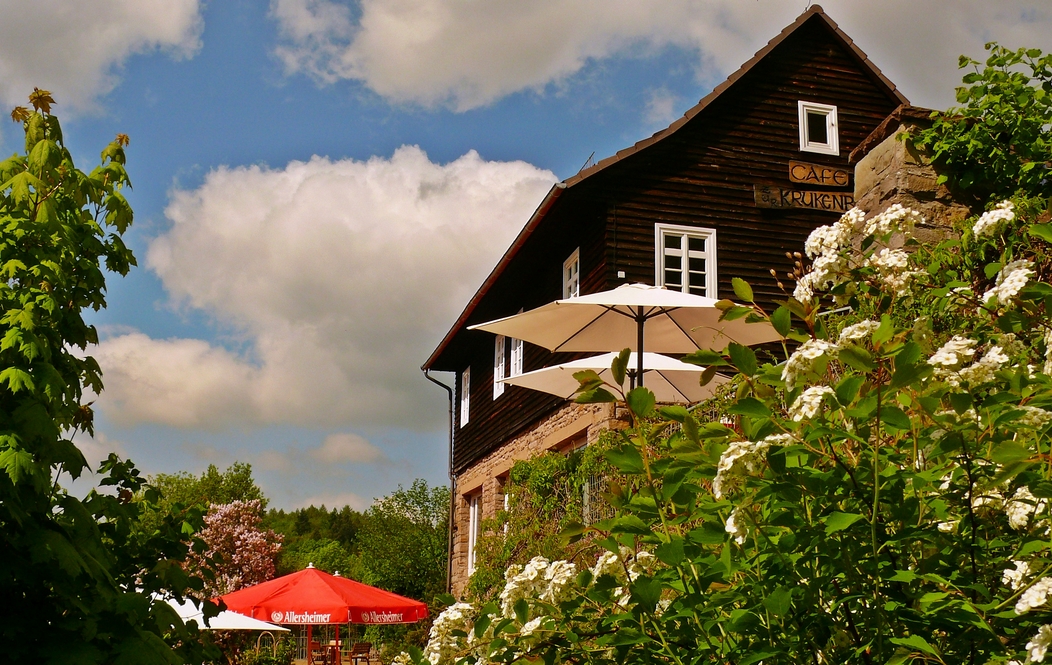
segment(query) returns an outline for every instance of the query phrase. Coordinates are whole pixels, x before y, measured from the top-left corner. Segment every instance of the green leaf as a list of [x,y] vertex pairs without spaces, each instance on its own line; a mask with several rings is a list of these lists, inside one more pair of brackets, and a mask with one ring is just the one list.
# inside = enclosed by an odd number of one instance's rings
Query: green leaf
[[904,638],[890,638],[890,642],[902,646],[934,656],[941,661],[941,654],[921,636],[917,635],[911,635]]
[[23,480],[32,476],[36,473],[36,464],[32,454],[26,451],[17,449],[10,448],[0,452],[0,466],[8,475],[13,483],[18,484]]
[[636,515],[630,514],[619,516],[613,519],[610,526],[610,533],[614,534],[619,533],[638,535],[648,535],[653,532],[650,526],[645,523],[641,518]]
[[763,600],[763,604],[772,615],[777,616],[783,616],[787,614],[791,606],[791,592],[786,586],[780,586]]
[[741,373],[747,376],[751,376],[755,375],[757,367],[757,361],[755,353],[748,347],[732,342],[729,345],[727,350],[733,364]]
[[610,464],[623,473],[631,475],[644,473],[644,466],[640,451],[633,445],[627,444],[616,448],[612,448],[605,453],[605,458]]
[[612,362],[611,370],[615,384],[623,387],[627,371],[627,365],[631,354],[631,350],[627,348],[622,350]]
[[835,392],[838,402],[843,406],[848,406],[856,397],[861,387],[865,383],[865,378],[857,375],[851,375],[841,380],[835,388]]
[[756,398],[747,397],[738,401],[726,411],[731,414],[764,417],[770,416],[771,412],[765,404]]
[[1013,441],[1003,441],[994,448],[991,453],[991,460],[1002,465],[1029,459],[1032,453],[1027,446]]
[[874,370],[876,366],[871,353],[865,349],[856,345],[841,348],[838,355],[840,360],[852,368],[862,372],[870,372]]
[[860,520],[864,519],[862,515],[850,513],[838,512],[834,512],[822,520],[825,525],[825,533],[828,535],[846,529],[856,522]]
[[743,318],[753,312],[753,308],[742,306],[734,306],[727,309],[723,310],[719,319],[721,321],[731,321]]
[[655,556],[664,563],[674,566],[679,564],[685,559],[683,538],[674,535],[669,542],[661,543],[655,550]]
[[520,624],[524,624],[528,622],[529,608],[528,602],[525,598],[521,598],[514,603],[513,608],[514,614],[516,619]]
[[772,325],[779,334],[784,338],[788,336],[791,330],[791,313],[789,308],[783,305],[778,307],[770,316],[770,320]]
[[641,576],[631,583],[630,588],[632,601],[639,604],[640,608],[647,614],[653,614],[661,598],[662,588],[660,581],[652,578]]
[[727,366],[728,362],[721,353],[710,350],[699,350],[681,358],[681,361],[687,363],[705,367],[714,366]]
[[881,345],[890,340],[895,333],[895,326],[891,319],[887,314],[883,314],[881,318],[881,322],[876,331],[873,332],[872,339],[875,345]]
[[610,392],[602,388],[595,388],[597,389],[583,391],[577,394],[574,401],[579,404],[606,403],[616,402],[617,398]]
[[654,394],[644,387],[637,387],[630,391],[626,396],[626,403],[629,408],[636,416],[644,418],[649,417],[654,410],[656,402]]
[[893,428],[898,430],[907,431],[912,428],[911,422],[909,418],[901,408],[885,405],[880,409],[880,416],[883,422]]
[[1027,234],[1045,241],[1045,242],[1052,243],[1052,224],[1032,224],[1027,230]]
[[0,386],[6,382],[12,393],[17,393],[24,389],[31,392],[36,388],[32,377],[28,372],[16,367],[9,367],[0,372]]
[[751,286],[744,280],[738,277],[732,277],[732,287],[737,297],[747,302],[754,302],[754,295]]

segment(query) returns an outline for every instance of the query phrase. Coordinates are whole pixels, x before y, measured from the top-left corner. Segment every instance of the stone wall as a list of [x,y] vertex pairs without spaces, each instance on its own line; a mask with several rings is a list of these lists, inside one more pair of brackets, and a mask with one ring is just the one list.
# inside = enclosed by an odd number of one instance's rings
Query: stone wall
[[560,450],[572,445],[595,442],[602,430],[612,427],[616,421],[612,404],[581,405],[569,403],[534,427],[520,434],[469,468],[456,479],[452,538],[453,542],[451,577],[451,593],[458,598],[462,595],[468,580],[468,555],[469,499],[481,492],[482,498],[482,519],[494,518],[498,510],[503,509],[503,485],[512,466],[516,461],[528,459],[550,450]]
[[971,209],[955,200],[953,192],[944,184],[938,184],[938,174],[928,158],[914,149],[908,142],[901,139],[903,133],[916,131],[928,126],[930,110],[913,107],[900,107],[852,153],[851,158],[855,162],[855,205],[869,214],[875,214],[897,203],[919,211],[927,222],[916,230],[916,237],[923,242],[941,239],[949,233],[954,223],[971,215]]

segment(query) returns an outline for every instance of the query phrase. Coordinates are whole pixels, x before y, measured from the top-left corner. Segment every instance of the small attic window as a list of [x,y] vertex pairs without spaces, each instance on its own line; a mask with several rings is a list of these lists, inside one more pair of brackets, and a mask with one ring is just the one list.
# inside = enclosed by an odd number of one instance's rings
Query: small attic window
[[800,151],[824,154],[839,155],[837,112],[836,106],[810,102],[798,101],[799,115]]

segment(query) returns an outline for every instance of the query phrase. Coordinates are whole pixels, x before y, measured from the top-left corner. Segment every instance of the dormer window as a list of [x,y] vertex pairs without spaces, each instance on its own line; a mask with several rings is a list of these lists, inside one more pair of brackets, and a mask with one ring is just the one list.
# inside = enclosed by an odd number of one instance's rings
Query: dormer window
[[563,268],[563,298],[568,298],[580,296],[580,266],[579,249],[576,249],[564,263]]
[[837,112],[836,106],[802,101],[798,101],[800,147],[800,151],[834,155],[839,155]]

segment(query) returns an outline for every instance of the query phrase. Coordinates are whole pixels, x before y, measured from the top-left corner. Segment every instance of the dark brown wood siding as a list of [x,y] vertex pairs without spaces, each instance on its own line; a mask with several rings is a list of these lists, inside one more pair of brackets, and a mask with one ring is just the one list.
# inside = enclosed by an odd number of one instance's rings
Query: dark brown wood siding
[[[718,296],[732,298],[731,277],[749,280],[761,303],[767,306],[782,296],[768,270],[775,268],[781,276],[792,267],[784,253],[799,251],[812,228],[833,222],[839,214],[815,210],[775,210],[755,207],[753,186],[757,184],[799,189],[848,192],[852,189],[793,185],[788,180],[788,161],[795,160],[848,168],[847,155],[898,105],[820,21],[812,20],[799,28],[675,134],[608,167],[567,190],[479,304],[469,323],[479,323],[544,304],[561,296],[561,271],[563,262],[577,246],[581,251],[582,293],[594,292],[628,282],[654,283],[654,226],[657,222],[717,229]],[[462,330],[443,361],[472,367],[470,423],[455,433],[453,467],[457,473],[554,411],[563,401],[542,393],[510,387],[497,400],[493,400],[493,335]],[[840,157],[799,151],[798,106],[800,99],[837,106]],[[524,364],[527,371],[568,359],[528,345]]]

